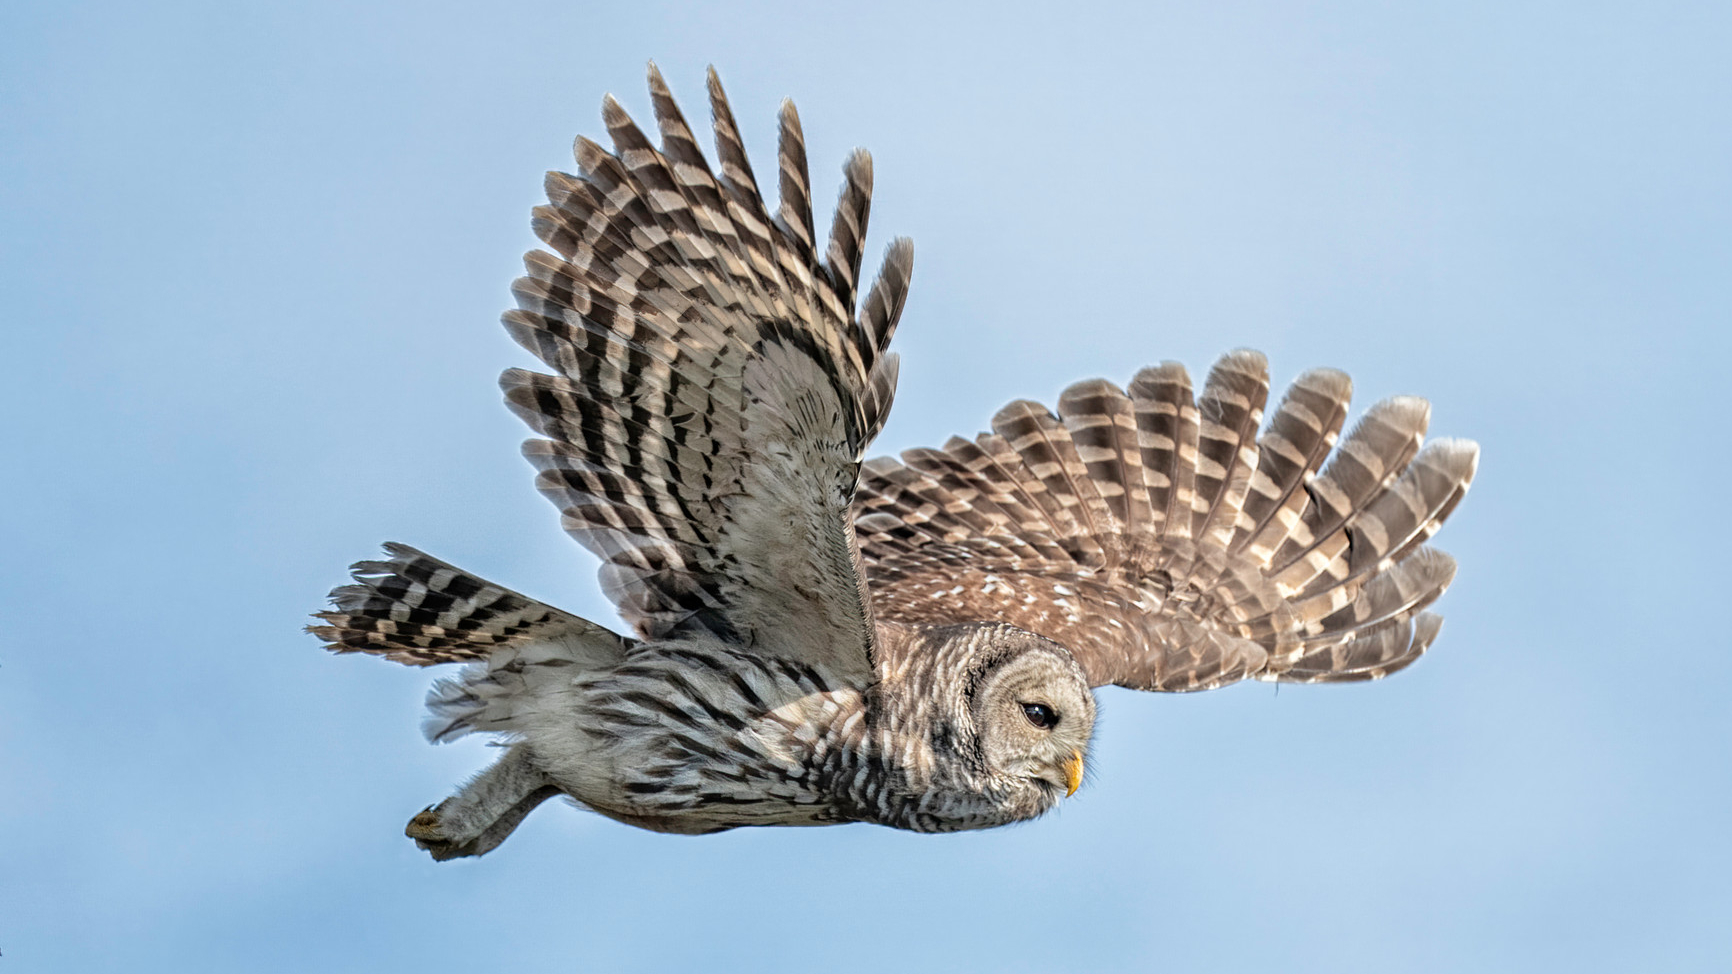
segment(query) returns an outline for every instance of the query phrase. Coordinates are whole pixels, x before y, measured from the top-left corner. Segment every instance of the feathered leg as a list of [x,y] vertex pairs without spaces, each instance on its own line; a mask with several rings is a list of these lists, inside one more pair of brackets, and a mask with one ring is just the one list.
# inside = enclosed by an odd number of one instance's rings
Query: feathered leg
[[483,855],[501,843],[534,808],[560,791],[535,765],[527,747],[519,744],[445,801],[414,816],[404,832],[436,860]]

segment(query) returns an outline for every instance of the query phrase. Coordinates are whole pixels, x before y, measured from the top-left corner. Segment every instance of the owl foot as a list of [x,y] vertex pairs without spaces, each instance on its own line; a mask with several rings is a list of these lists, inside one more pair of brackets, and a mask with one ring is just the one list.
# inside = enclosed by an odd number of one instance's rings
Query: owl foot
[[541,802],[559,792],[535,766],[528,751],[519,745],[449,798],[414,815],[403,832],[437,861],[485,854],[497,846]]
[[407,836],[417,840],[440,841],[440,836],[438,831],[439,821],[437,813],[433,807],[429,806],[411,819],[405,830]]
[[473,842],[456,842],[445,830],[437,808],[430,806],[411,818],[405,829],[405,835],[414,840],[419,848],[430,853],[433,859],[440,861],[477,854]]

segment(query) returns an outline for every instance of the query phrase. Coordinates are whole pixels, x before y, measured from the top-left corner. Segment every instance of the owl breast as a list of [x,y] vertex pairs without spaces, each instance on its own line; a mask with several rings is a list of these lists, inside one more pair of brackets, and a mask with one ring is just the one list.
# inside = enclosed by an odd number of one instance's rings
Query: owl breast
[[747,825],[819,825],[842,821],[823,774],[839,744],[853,737],[862,717],[862,696],[857,690],[831,687],[821,673],[799,663],[745,654],[709,642],[648,643],[635,648],[616,668],[579,675],[564,690],[536,701],[536,716],[520,725],[543,770],[573,797],[602,814],[638,826],[666,832],[707,833]]

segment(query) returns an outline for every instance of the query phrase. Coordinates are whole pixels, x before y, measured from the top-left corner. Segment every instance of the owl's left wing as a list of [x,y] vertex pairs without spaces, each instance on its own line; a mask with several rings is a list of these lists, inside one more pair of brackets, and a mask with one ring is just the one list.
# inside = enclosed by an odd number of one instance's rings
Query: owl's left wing
[[526,257],[528,274],[513,285],[519,308],[503,318],[508,331],[555,374],[510,370],[501,379],[509,406],[544,437],[524,445],[543,492],[560,508],[565,529],[602,559],[602,586],[642,638],[663,640],[703,630],[750,651],[797,660],[857,683],[869,680],[872,631],[848,511],[864,448],[884,423],[896,382],[895,358],[886,349],[903,304],[912,260],[906,240],[892,244],[878,281],[855,316],[857,285],[871,191],[871,165],[863,151],[850,158],[827,248],[816,245],[804,142],[791,102],[781,114],[780,207],[773,217],[760,196],[731,111],[713,70],[708,78],[721,173],[713,173],[653,64],[649,84],[662,142],[656,148],[611,97],[603,105],[614,152],[580,137],[575,150],[581,175],[548,174],[549,205],[537,208],[533,228],[557,255],[537,250]]
[[1300,376],[1259,437],[1268,388],[1267,364],[1259,353],[1239,350],[1221,358],[1198,399],[1177,363],[1144,369],[1124,391],[1102,379],[1080,383],[1062,393],[1057,416],[1032,401],[1013,402],[995,416],[991,434],[867,462],[854,512],[877,617],[907,623],[1006,622],[1060,642],[1072,651],[1093,683],[1166,691],[1204,690],[1251,677],[1292,683],[1377,679],[1413,662],[1434,640],[1442,620],[1422,610],[1441,595],[1455,574],[1453,558],[1423,545],[1462,498],[1478,465],[1476,444],[1444,439],[1421,449],[1430,409],[1423,400],[1403,396],[1376,404],[1337,447],[1352,387],[1345,374],[1321,368]]

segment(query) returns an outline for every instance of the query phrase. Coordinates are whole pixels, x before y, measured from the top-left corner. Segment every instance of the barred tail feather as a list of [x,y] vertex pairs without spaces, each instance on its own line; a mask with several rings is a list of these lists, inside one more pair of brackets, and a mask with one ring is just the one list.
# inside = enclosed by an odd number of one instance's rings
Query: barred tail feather
[[353,583],[332,590],[333,610],[313,614],[325,624],[306,627],[335,653],[362,652],[417,666],[489,660],[500,652],[539,642],[562,642],[573,659],[604,659],[623,650],[623,638],[600,626],[482,579],[404,544],[386,543],[386,560],[360,562],[352,566]]

